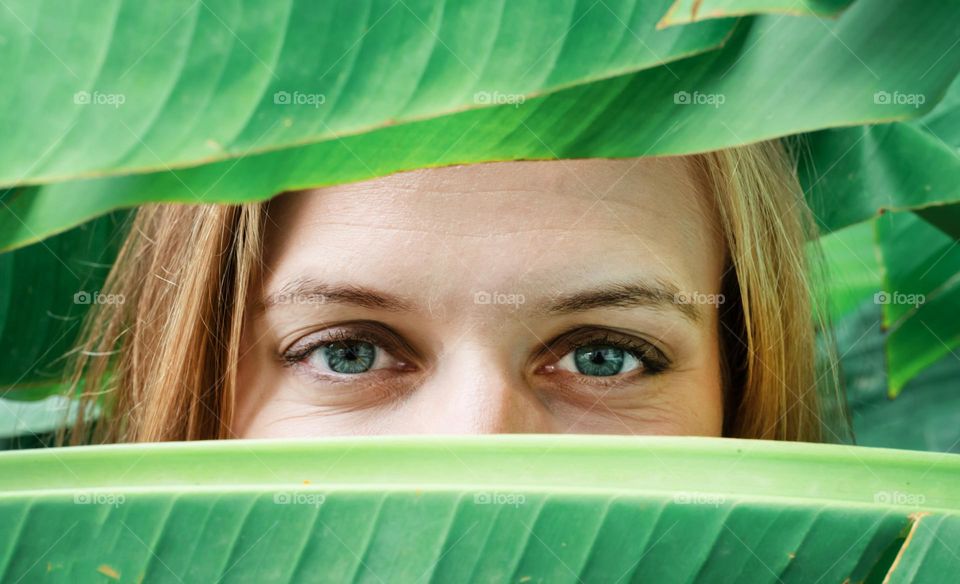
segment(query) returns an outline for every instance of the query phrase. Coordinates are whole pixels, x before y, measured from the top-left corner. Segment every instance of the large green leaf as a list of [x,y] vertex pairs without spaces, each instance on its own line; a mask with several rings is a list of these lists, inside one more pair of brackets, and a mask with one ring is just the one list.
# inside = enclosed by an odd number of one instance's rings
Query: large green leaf
[[[960,76],[950,87],[948,93],[932,112],[914,121],[850,128],[832,129],[814,133],[806,137],[804,145],[808,155],[801,157],[801,178],[805,185],[808,201],[822,229],[829,231],[842,228],[872,217],[885,210],[916,210],[956,237],[960,235],[960,211],[952,204],[960,200]],[[952,58],[948,52],[943,59]]]
[[874,297],[881,289],[882,273],[875,247],[875,228],[871,220],[822,236],[816,241],[810,243],[811,246],[820,246],[826,265],[826,289],[822,295],[829,303],[827,311],[832,319],[836,320],[850,313],[860,306],[865,299]]
[[[960,244],[941,229],[909,212],[889,212],[875,219],[843,228],[820,238],[827,262],[828,276],[826,293],[830,303],[829,310],[833,320],[842,318],[866,302],[874,303],[882,314],[889,368],[880,361],[878,375],[888,368],[889,396],[896,397],[917,374],[947,356],[960,361],[953,352],[960,344],[960,329],[951,315],[960,304]],[[957,391],[952,386],[942,391]]]
[[3,580],[101,581],[106,577],[127,581],[509,582],[842,582],[899,578],[902,569],[917,582],[937,582],[960,569],[951,539],[934,538],[955,532],[960,518],[960,456],[838,446],[697,438],[534,436],[489,436],[485,437],[357,438],[310,441],[223,441],[56,449],[0,453],[0,572]]
[[960,454],[960,359],[947,355],[909,381],[895,398],[889,397],[888,388],[884,333],[881,329],[881,305],[875,303],[871,297],[837,323],[836,336],[846,394],[857,444],[867,446],[951,452]]
[[828,264],[827,294],[829,298],[831,316],[835,319],[845,316],[867,299],[882,307],[882,320],[877,322],[886,332],[886,351],[889,368],[889,394],[896,397],[913,377],[946,356],[958,359],[955,351],[960,345],[960,328],[953,316],[960,302],[960,245],[949,232],[949,228],[960,226],[951,222],[952,216],[939,214],[933,210],[952,207],[928,207],[923,220],[912,212],[888,212],[877,218],[840,229],[820,238]]
[[659,31],[655,27],[670,1],[609,0],[599,3],[580,0],[526,0],[519,2],[476,0],[337,0],[320,4],[306,0],[260,2],[253,0],[172,0],[148,4],[133,0],[114,0],[110,2],[7,0],[0,11],[0,35],[5,41],[0,66],[9,80],[0,96],[0,186],[188,166],[317,141],[540,94],[566,86],[650,67],[717,46],[731,30],[732,20]]
[[0,256],[0,371],[0,395],[22,399],[42,398],[58,390],[68,362],[65,356],[75,348],[83,316],[92,302],[117,300],[100,296],[99,291],[122,241],[124,214],[118,213],[100,218],[68,232],[33,245]]
[[[958,36],[952,19],[956,9],[945,4],[864,0],[853,5],[837,21],[827,24],[812,18],[764,16],[743,20],[735,35],[721,49],[637,73],[582,85],[516,104],[471,111],[372,131],[365,134],[190,168],[141,175],[67,182],[13,192],[0,207],[0,249],[7,249],[65,229],[108,210],[145,201],[231,201],[263,199],[283,190],[354,181],[416,167],[510,159],[540,159],[562,157],[621,157],[705,151],[818,128],[907,118],[921,114],[941,97],[960,67],[960,60],[942,57]],[[908,103],[876,103],[875,93],[882,91],[925,95],[925,104],[918,108]]]
[[909,379],[960,346],[960,329],[956,321],[956,311],[960,304],[960,244],[947,234],[911,213],[886,213],[877,220],[878,239],[885,269],[883,299],[884,324],[890,331],[887,348],[890,371],[890,391],[892,395],[898,394]]
[[895,330],[903,320],[921,314],[928,298],[944,293],[948,294],[960,278],[960,247],[954,239],[911,212],[894,212],[885,214],[876,220],[877,238],[884,265],[884,290],[889,298],[883,298],[884,326]]

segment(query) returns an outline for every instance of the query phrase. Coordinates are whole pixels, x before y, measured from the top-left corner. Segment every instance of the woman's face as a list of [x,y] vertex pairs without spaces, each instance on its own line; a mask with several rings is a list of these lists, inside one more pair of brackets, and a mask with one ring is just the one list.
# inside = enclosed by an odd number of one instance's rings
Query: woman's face
[[265,274],[250,294],[241,349],[236,432],[240,437],[299,437],[354,434],[471,433],[580,433],[720,435],[723,418],[717,311],[725,254],[715,209],[683,158],[656,159],[513,162],[422,170],[356,184],[287,194],[274,201],[264,244]]

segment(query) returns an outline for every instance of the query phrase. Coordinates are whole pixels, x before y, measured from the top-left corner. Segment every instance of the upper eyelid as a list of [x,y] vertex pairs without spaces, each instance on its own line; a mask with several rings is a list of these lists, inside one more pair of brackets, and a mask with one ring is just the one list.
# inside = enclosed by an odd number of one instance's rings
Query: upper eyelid
[[[304,336],[290,344],[286,349],[281,350],[280,354],[284,361],[295,360],[302,353],[305,357],[318,347],[343,340],[361,340],[373,344],[386,351],[396,358],[400,358],[397,353],[407,352],[416,355],[416,351],[401,336],[382,324],[371,321],[352,321],[331,326]],[[315,337],[317,339],[308,343],[304,341]],[[378,329],[374,333],[369,329]],[[330,338],[335,335],[341,338]],[[336,329],[332,334],[330,329]]]
[[[656,343],[637,335],[625,333],[602,327],[584,326],[580,325],[559,334],[553,341],[549,342],[537,353],[536,358],[541,359],[546,352],[557,358],[567,354],[568,350],[599,342],[606,342],[616,346],[623,346],[631,350],[630,344],[641,344],[655,351],[662,360],[666,366],[671,366],[673,361],[668,352],[658,347]],[[561,344],[562,355],[557,355],[556,344]]]
[[[302,341],[298,341],[284,352],[280,354],[280,361],[285,367],[304,366],[307,359],[323,346],[333,343],[338,342],[338,339],[323,338],[313,342],[307,343],[304,347],[294,350]],[[360,338],[360,340],[373,344],[390,355],[394,360],[405,362],[404,358],[397,355],[396,351],[381,346],[380,340]],[[344,340],[358,339],[359,335],[351,335],[349,334],[344,336]],[[370,370],[359,374],[353,374],[359,376],[373,373],[378,370]],[[305,338],[312,336],[308,334]]]
[[[385,336],[390,338],[389,329],[378,323],[371,323],[371,321],[352,321],[334,324],[319,330],[311,332],[299,338],[289,345],[289,349],[303,343],[305,339],[317,338],[319,342],[334,342],[338,340],[347,340],[359,338],[369,341],[371,337],[380,340],[378,336]],[[380,329],[375,332],[370,331],[371,328]],[[334,336],[342,338],[330,338]]]

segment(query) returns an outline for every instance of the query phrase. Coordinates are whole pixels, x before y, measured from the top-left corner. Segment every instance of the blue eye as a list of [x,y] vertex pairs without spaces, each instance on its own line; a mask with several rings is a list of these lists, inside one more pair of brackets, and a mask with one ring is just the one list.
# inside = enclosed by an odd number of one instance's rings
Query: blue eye
[[377,359],[378,351],[376,346],[371,343],[360,340],[350,340],[348,341],[338,341],[324,345],[317,350],[311,358],[313,360],[322,359],[321,363],[335,373],[354,375],[367,372],[372,368]]
[[640,360],[630,351],[613,345],[603,344],[581,346],[567,354],[556,364],[564,369],[577,372],[587,376],[596,377],[619,375],[636,369],[641,366]]
[[301,366],[308,372],[328,380],[346,381],[342,377],[355,377],[354,381],[376,374],[378,370],[394,369],[398,371],[407,372],[417,369],[405,359],[396,357],[412,354],[391,330],[364,321],[356,321],[349,328],[329,329],[304,337],[280,355],[285,364],[292,366]]

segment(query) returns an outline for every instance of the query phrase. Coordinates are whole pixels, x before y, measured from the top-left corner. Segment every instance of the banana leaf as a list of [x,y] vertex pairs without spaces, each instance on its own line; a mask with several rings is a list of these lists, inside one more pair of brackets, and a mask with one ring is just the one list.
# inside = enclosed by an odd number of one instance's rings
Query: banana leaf
[[290,582],[721,582],[940,582],[960,569],[956,548],[960,525],[960,456],[838,446],[721,439],[529,435],[525,436],[349,438],[295,441],[221,441],[88,447],[0,453],[0,573],[4,581]]

